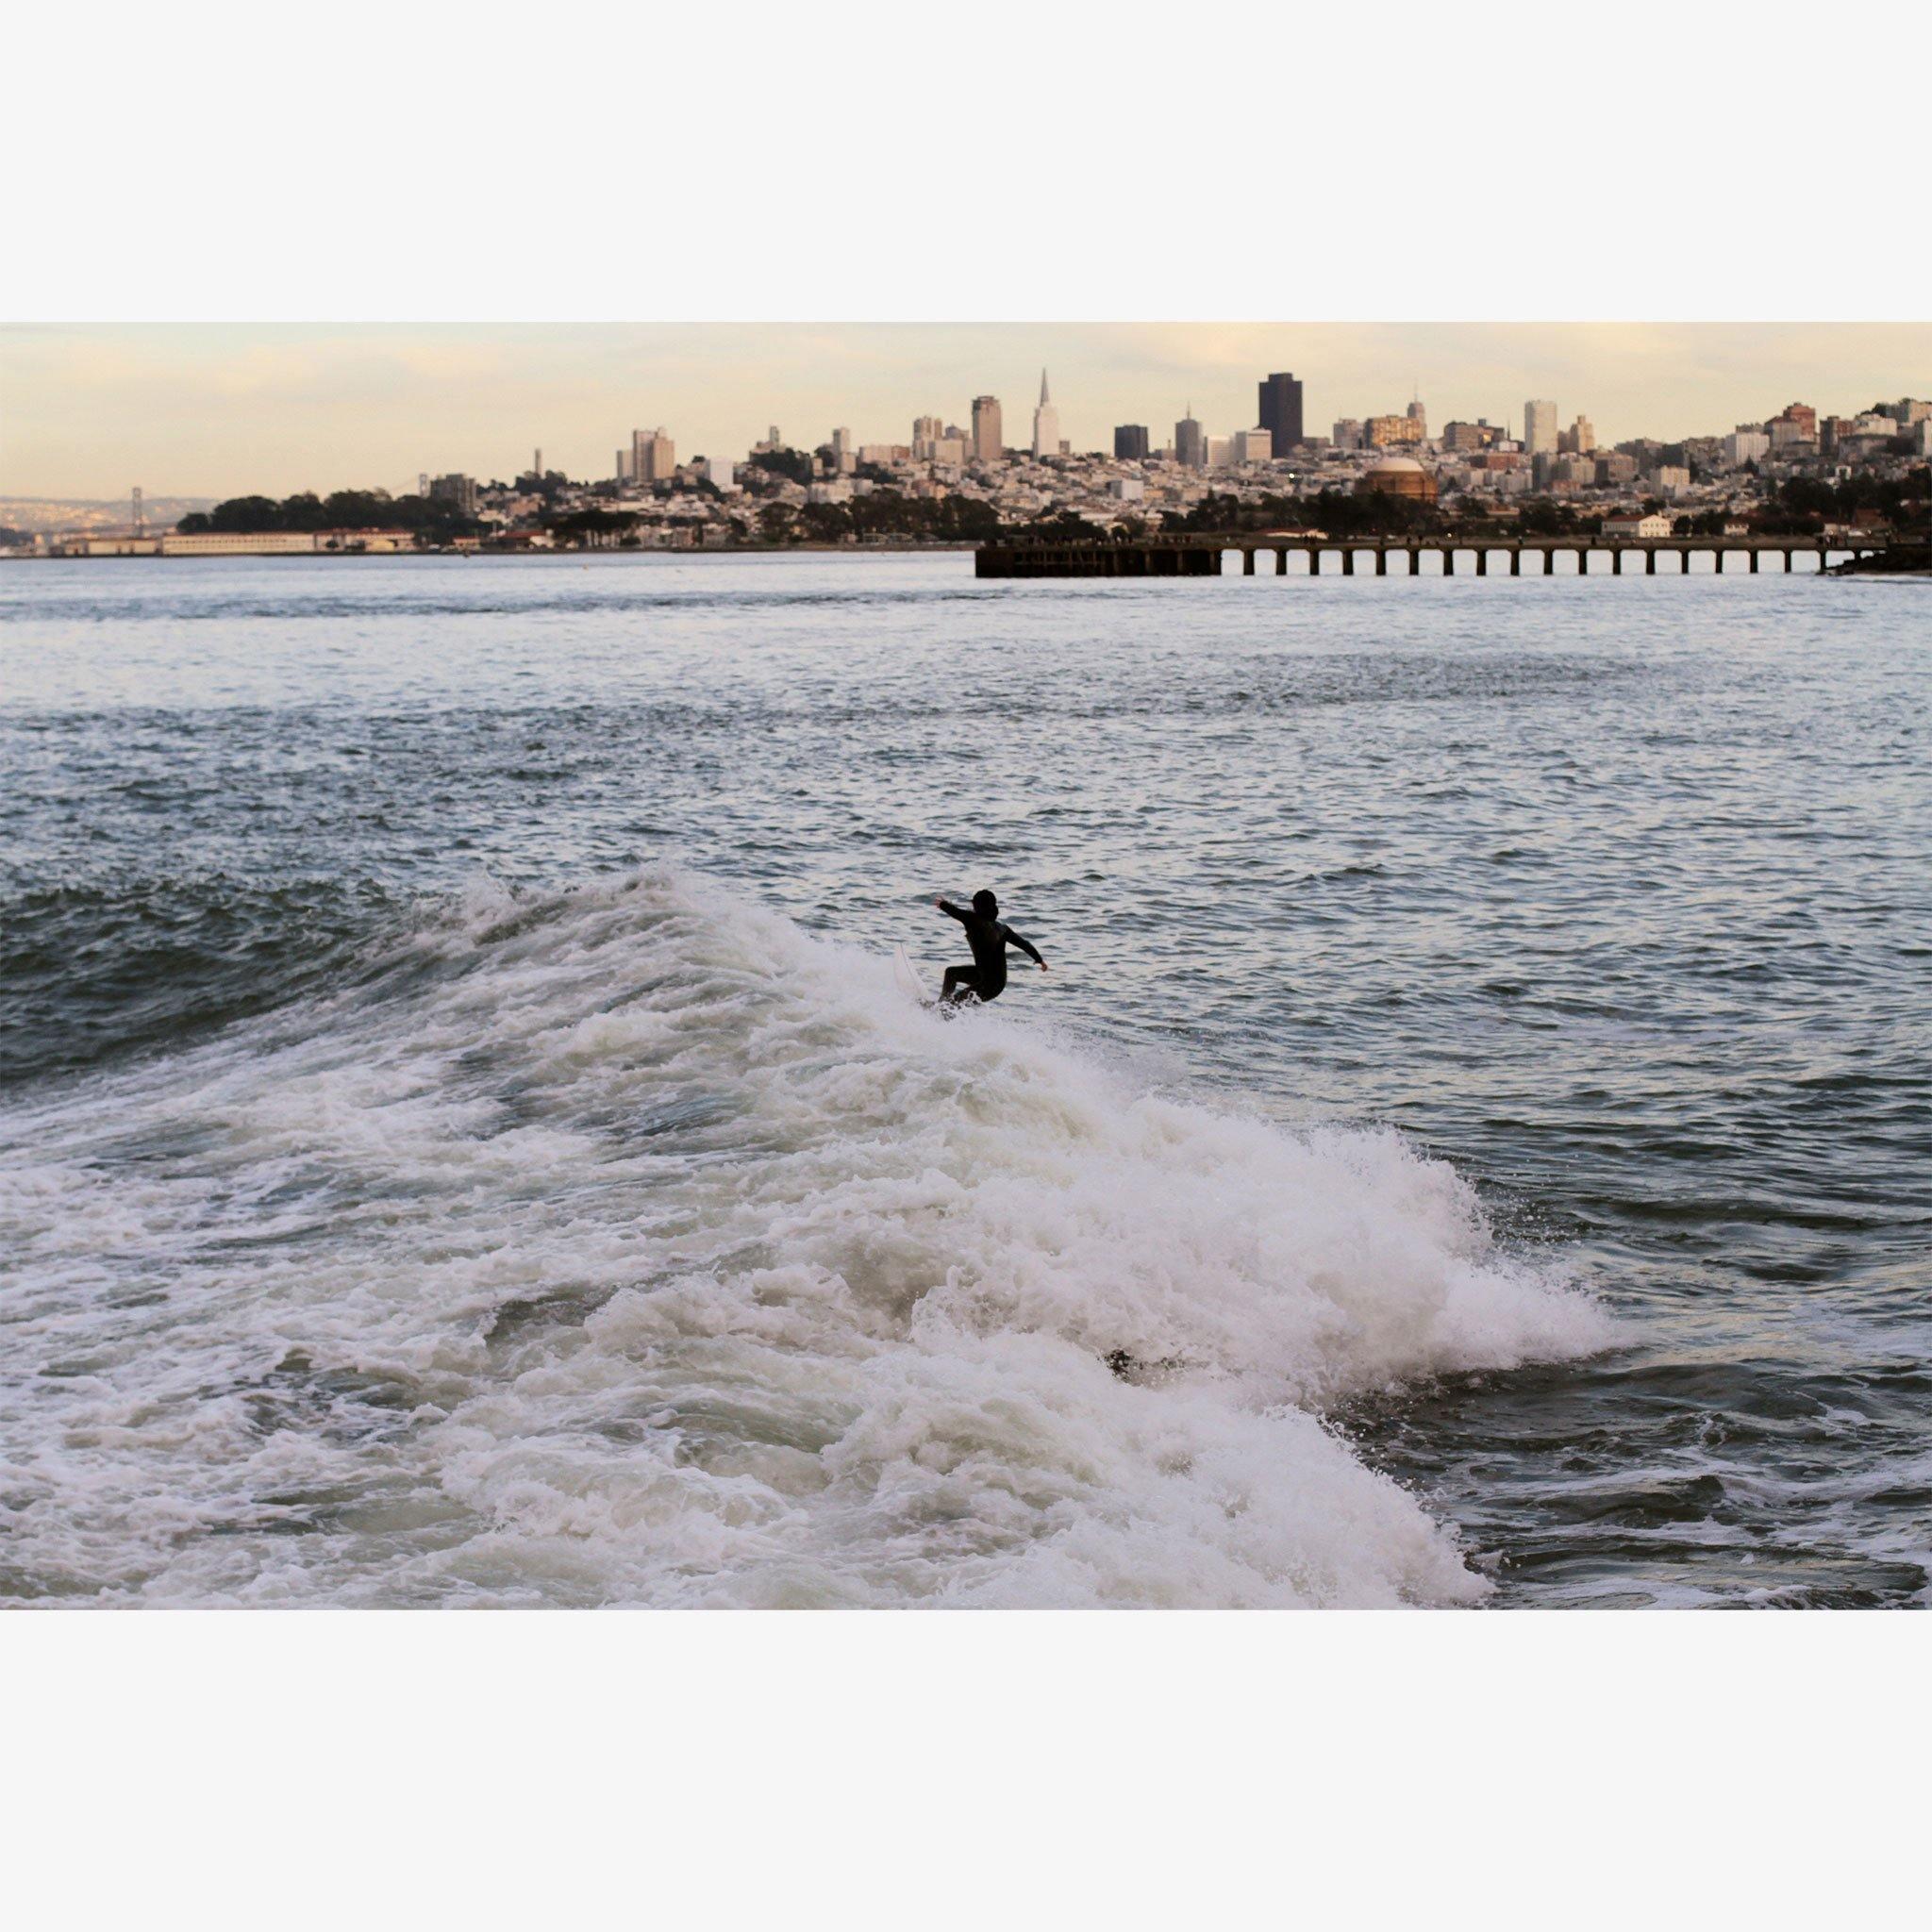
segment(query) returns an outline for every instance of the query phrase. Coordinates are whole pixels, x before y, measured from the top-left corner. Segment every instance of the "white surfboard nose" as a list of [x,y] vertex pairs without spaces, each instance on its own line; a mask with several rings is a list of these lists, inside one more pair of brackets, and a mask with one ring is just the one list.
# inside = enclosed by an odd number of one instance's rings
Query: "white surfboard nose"
[[894,953],[894,977],[900,992],[916,1004],[928,1005],[931,1001],[918,974],[902,946],[897,946]]

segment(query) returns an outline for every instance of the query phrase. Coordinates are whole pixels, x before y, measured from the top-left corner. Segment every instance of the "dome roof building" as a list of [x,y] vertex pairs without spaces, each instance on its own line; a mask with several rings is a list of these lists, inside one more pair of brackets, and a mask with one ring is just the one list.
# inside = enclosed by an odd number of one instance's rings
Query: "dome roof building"
[[1422,464],[1411,458],[1398,456],[1386,458],[1374,464],[1360,478],[1357,488],[1360,493],[1377,492],[1397,495],[1427,503],[1436,501],[1438,493],[1436,479]]

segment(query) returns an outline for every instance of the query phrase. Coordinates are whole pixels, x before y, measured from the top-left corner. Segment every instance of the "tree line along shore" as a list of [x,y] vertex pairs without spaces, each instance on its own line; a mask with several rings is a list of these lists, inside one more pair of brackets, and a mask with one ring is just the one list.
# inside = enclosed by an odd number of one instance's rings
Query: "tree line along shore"
[[[1505,508],[1459,504],[1454,509],[1399,495],[1324,489],[1311,494],[1208,494],[1187,510],[1120,519],[1106,530],[1068,509],[1024,521],[1004,520],[990,503],[961,496],[920,497],[877,488],[845,503],[763,503],[681,542],[646,529],[641,514],[613,506],[561,508],[522,526],[497,526],[444,498],[358,490],[232,498],[179,519],[175,533],[183,538],[314,538],[299,554],[355,554],[374,548],[425,551],[611,550],[704,551],[952,548],[1019,540],[1135,541],[1152,536],[1304,530],[1333,537],[1591,536],[1601,530],[1605,513],[1554,497],[1530,497]],[[1748,511],[1709,508],[1672,516],[1672,534],[1682,537],[1740,533],[1817,540],[1847,526],[1884,530],[1912,548],[1932,539],[1932,465],[1891,477],[1856,475],[1837,482],[1791,476]],[[0,529],[0,548],[30,546],[28,533]],[[1661,500],[1644,508],[1669,514]]]

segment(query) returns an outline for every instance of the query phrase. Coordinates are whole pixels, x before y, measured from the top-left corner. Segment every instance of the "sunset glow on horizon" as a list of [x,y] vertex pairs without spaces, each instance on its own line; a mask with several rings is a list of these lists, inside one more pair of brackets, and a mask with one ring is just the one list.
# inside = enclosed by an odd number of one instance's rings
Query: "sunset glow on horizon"
[[1309,432],[1324,435],[1332,419],[1399,409],[1419,394],[1433,424],[1457,417],[1520,424],[1524,399],[1542,396],[1592,420],[1601,441],[1720,434],[1800,399],[1829,414],[1932,390],[1932,324],[1016,324],[422,325],[21,325],[0,330],[0,496],[105,499],[139,481],[153,493],[213,496],[361,487],[412,490],[422,471],[513,476],[541,446],[547,464],[578,478],[605,475],[634,427],[664,425],[682,453],[738,458],[775,423],[797,446],[812,448],[843,425],[860,441],[906,439],[915,415],[965,422],[974,394],[998,394],[1018,424],[1048,366],[1064,432],[1075,450],[1108,448],[1115,424],[1146,424],[1158,446],[1188,408],[1217,435],[1253,426],[1257,380],[1281,369],[1304,381]]

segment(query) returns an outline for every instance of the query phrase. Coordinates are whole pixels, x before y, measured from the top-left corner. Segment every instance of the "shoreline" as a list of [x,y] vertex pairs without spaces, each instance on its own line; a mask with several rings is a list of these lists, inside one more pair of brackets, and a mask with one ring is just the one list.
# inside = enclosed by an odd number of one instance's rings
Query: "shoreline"
[[804,554],[843,556],[973,554],[981,546],[975,542],[858,544],[799,542],[780,545],[736,545],[695,548],[603,548],[341,551],[149,553],[91,556],[0,555],[0,562],[27,564],[59,562],[138,563],[209,561],[338,561],[452,560],[617,558],[691,559],[712,558],[780,557]]
[[[0,555],[0,564],[100,563],[122,564],[247,561],[252,562],[375,561],[588,559],[592,558],[686,560],[799,556],[872,557],[974,555],[986,546],[975,542],[917,542],[858,545],[804,542],[780,545],[738,545],[686,549],[567,549],[262,552],[208,552],[169,555],[155,553],[89,556]],[[1890,564],[1871,558],[1848,558],[1817,575],[1876,576],[1905,579],[1932,577],[1932,559],[1914,556],[1911,560]]]

